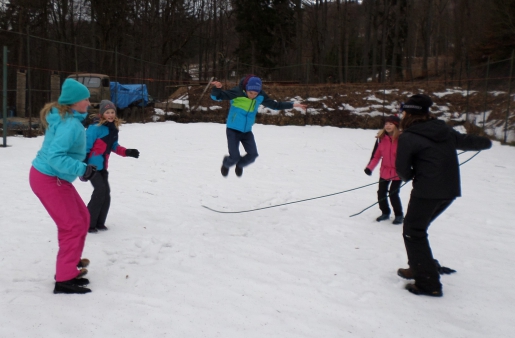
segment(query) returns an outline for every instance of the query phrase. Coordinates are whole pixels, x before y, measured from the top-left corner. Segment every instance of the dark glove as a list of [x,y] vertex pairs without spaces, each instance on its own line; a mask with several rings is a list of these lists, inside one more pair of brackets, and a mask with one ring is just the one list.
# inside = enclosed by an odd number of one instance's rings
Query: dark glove
[[438,261],[438,260],[435,259],[434,261],[437,268],[439,274],[451,274],[455,272],[456,272],[456,270],[446,267],[441,266]]
[[87,165],[85,173],[81,176],[78,178],[82,181],[85,182],[91,179],[95,174],[97,170],[97,167],[94,165]]
[[372,171],[370,169],[366,168],[365,167],[364,172],[369,176],[373,175],[372,174]]
[[136,149],[126,149],[126,153],[125,151],[126,156],[130,157],[139,158],[139,151]]

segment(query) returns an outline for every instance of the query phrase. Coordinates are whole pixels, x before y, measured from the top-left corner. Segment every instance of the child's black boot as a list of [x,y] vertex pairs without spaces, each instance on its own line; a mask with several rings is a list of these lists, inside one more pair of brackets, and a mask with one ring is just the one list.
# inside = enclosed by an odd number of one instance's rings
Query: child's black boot
[[226,167],[222,165],[221,170],[221,172],[222,176],[227,177],[229,172],[229,168]]
[[377,218],[376,219],[377,223],[378,222],[389,219],[390,215],[388,214],[383,214]]
[[236,176],[241,177],[243,173],[243,168],[236,165],[235,170],[235,172]]

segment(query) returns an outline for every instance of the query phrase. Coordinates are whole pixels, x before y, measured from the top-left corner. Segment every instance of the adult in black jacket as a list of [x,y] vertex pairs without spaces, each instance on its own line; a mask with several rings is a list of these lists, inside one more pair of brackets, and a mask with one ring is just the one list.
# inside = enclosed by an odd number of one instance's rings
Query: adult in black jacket
[[429,244],[427,230],[432,221],[438,217],[457,197],[461,196],[459,164],[456,149],[477,151],[491,148],[491,141],[485,137],[461,134],[430,114],[429,108],[432,104],[431,98],[425,95],[418,94],[409,98],[403,107],[403,117],[400,124],[403,133],[399,136],[396,164],[397,175],[404,181],[413,180],[413,187],[403,227],[403,236],[408,258],[409,269],[399,269],[398,273],[401,277],[414,279],[416,283],[406,285],[406,289],[413,293],[434,296],[442,296],[442,286],[439,280],[439,275]]

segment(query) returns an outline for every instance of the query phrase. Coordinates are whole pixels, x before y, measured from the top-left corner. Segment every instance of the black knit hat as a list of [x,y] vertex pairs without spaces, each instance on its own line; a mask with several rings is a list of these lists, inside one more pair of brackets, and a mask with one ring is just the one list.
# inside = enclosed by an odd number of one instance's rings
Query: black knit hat
[[429,96],[422,94],[417,94],[410,97],[407,102],[405,102],[402,108],[403,110],[410,114],[418,115],[429,114],[429,107],[432,107],[433,102]]

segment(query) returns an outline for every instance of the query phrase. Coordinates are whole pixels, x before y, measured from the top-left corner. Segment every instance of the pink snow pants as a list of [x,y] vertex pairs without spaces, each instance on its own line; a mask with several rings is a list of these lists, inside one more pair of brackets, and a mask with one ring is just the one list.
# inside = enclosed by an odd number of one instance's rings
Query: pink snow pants
[[50,176],[43,174],[33,167],[31,167],[29,178],[31,188],[35,194],[40,200],[51,217],[57,225],[59,250],[57,256],[55,280],[59,282],[70,280],[76,277],[79,272],[77,265],[80,261],[85,242],[86,236],[88,232],[90,217],[88,209],[72,184],[64,180],[61,180],[54,176]]

